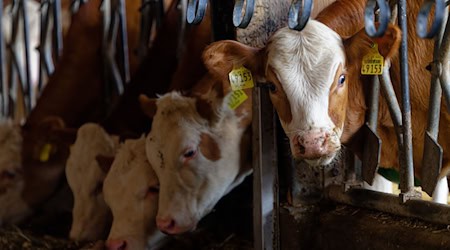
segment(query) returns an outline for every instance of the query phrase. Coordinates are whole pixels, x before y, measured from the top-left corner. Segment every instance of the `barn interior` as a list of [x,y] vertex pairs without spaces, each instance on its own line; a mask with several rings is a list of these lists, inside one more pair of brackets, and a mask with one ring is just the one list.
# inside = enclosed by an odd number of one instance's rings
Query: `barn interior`
[[[450,137],[450,20],[448,16],[450,1],[361,0],[1,0],[3,9],[0,13],[0,175],[0,249],[102,249],[123,250],[170,249],[450,249],[449,163]],[[302,90],[288,89],[283,69],[295,68],[299,78],[310,81]],[[331,81],[320,100],[316,102],[316,87],[307,88],[314,77]],[[278,42],[290,35],[301,37],[324,37],[322,43]],[[335,127],[329,130],[306,123],[324,114]],[[348,121],[359,102],[362,106],[355,129]],[[310,58],[320,61],[309,68],[301,64]],[[322,145],[331,145],[334,135],[338,149],[323,149]],[[284,53],[282,68],[274,62]],[[308,124],[308,129],[292,126]]]

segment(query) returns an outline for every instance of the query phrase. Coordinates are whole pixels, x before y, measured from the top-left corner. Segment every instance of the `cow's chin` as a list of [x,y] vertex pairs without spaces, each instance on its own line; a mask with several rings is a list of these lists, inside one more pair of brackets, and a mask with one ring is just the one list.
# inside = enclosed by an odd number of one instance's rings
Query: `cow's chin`
[[333,162],[334,158],[335,160],[336,153],[332,153],[315,159],[302,159],[300,156],[299,158],[293,157],[297,160],[301,160],[305,161],[308,165],[315,167],[318,166],[322,166],[327,165]]

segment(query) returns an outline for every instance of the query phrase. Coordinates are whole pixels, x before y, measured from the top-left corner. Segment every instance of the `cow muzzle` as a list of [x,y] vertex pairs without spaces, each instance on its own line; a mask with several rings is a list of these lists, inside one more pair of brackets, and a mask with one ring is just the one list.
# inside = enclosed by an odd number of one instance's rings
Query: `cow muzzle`
[[314,129],[298,134],[292,138],[293,154],[294,158],[298,160],[305,160],[309,164],[313,166],[329,164],[334,157],[336,153],[340,148],[340,144],[339,141],[335,142],[331,137],[335,136],[333,132],[328,130],[318,129]]
[[156,219],[156,223],[159,230],[164,233],[170,235],[172,235],[184,233],[189,231],[193,231],[196,227],[196,223],[190,223],[187,225],[183,225],[172,218],[170,217],[157,217]]

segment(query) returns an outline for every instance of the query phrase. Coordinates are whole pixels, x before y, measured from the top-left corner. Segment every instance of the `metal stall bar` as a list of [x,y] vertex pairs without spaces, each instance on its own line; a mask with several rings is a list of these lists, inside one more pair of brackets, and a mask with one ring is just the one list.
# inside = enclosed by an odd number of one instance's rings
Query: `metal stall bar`
[[401,37],[400,56],[400,66],[402,102],[402,118],[403,146],[400,152],[400,156],[402,160],[400,160],[400,184],[399,186],[401,191],[400,198],[404,202],[412,197],[417,196],[414,191],[414,175],[413,156],[412,139],[411,116],[411,108],[409,92],[408,60],[407,29],[407,11],[406,0],[398,0],[398,23],[402,31]]
[[[9,90],[5,76],[5,69],[4,64],[3,62],[0,66],[0,105],[1,105],[0,109],[0,113],[3,117],[7,117],[9,112]],[[0,32],[0,60],[5,63],[4,50],[4,41],[3,32]],[[0,27],[3,27],[3,11],[4,10],[0,11]],[[0,6],[3,6],[3,0],[0,0]]]
[[254,249],[280,249],[280,244],[278,236],[278,208],[276,204],[278,204],[277,173],[277,153],[275,129],[275,123],[276,119],[269,95],[268,90],[264,88],[254,88],[253,93],[253,119],[252,123],[253,149],[253,222],[254,244]]
[[[30,73],[29,52],[28,21],[25,4],[25,0],[15,0],[12,4],[12,31],[11,40],[8,46],[11,54],[10,71],[10,84],[9,84],[11,88],[20,87],[21,91],[23,95],[23,102],[25,110],[25,115],[30,111],[33,105],[33,91],[31,87],[30,77]],[[20,62],[22,61],[19,55],[19,47],[18,49],[17,44],[19,33],[19,27],[22,27],[23,43],[24,45],[25,69],[21,67]],[[20,85],[17,85],[17,76],[19,79]]]
[[[102,49],[102,53],[104,61],[104,78],[106,82],[111,82],[112,86],[105,84],[105,104],[107,112],[111,109],[112,103],[111,103],[114,89],[119,96],[124,92],[124,83],[128,82],[130,77],[129,74],[128,48],[127,39],[125,4],[124,0],[103,0],[101,8],[103,17],[103,28]],[[119,68],[116,61],[116,52],[118,52],[118,56],[121,63]],[[116,46],[118,38],[120,46]]]
[[397,195],[388,194],[364,189],[352,189],[347,192],[342,192],[342,185],[331,185],[326,188],[325,194],[327,198],[336,202],[371,209],[407,217],[411,217],[438,224],[450,224],[450,211],[447,205],[435,203],[418,199],[411,199],[399,204]]
[[[426,1],[424,6],[425,10],[420,12],[419,15],[417,25],[417,31],[419,36],[425,38],[430,38],[435,37],[433,60],[431,64],[431,80],[428,118],[427,127],[424,140],[424,149],[422,161],[422,177],[421,182],[422,190],[426,192],[431,196],[433,193],[437,183],[442,165],[443,150],[437,141],[439,130],[440,111],[442,92],[439,77],[441,73],[439,69],[441,65],[439,61],[441,43],[445,27],[442,23],[442,18],[438,21],[441,12],[445,12],[445,5],[443,0],[438,0],[435,8],[436,10],[435,18],[432,29],[429,33],[425,33],[427,24],[428,24],[427,19],[431,9],[431,6],[434,1]],[[442,27],[439,29],[439,24]]]
[[52,4],[53,18],[53,41],[54,53],[57,61],[61,58],[63,49],[63,32],[62,27],[61,0],[53,0]]
[[[443,92],[445,99],[448,113],[449,111],[450,113],[450,72],[449,67],[450,67],[449,63],[450,59],[450,18],[447,18],[447,22],[440,49],[441,49],[441,53],[439,57],[439,61],[441,64],[441,70],[440,81]],[[446,2],[447,6],[449,5],[449,1]]]
[[48,76],[54,71],[54,66],[52,58],[52,46],[50,38],[51,32],[50,26],[51,24],[50,20],[52,19],[53,15],[53,0],[41,1],[40,29],[40,34],[39,55],[40,59],[39,64],[39,74],[38,91],[40,92],[44,86],[44,82]]

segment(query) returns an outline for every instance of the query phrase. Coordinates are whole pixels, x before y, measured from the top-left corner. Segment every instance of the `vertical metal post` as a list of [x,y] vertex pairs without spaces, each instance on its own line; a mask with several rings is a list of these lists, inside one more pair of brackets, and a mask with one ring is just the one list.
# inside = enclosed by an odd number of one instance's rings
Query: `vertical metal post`
[[61,0],[53,0],[52,8],[53,14],[53,41],[56,60],[59,60],[61,57],[63,49],[63,36],[62,25],[61,4]]
[[253,133],[253,167],[254,171],[253,180],[253,220],[254,242],[254,249],[260,250],[265,249],[279,249],[278,236],[276,226],[277,217],[278,213],[276,204],[278,204],[278,190],[276,187],[277,179],[277,152],[275,130],[274,110],[270,100],[268,90],[260,88],[254,88],[253,93],[253,121],[252,125]]
[[21,15],[22,15],[23,25],[24,49],[25,47],[25,82],[23,83],[24,97],[26,101],[26,109],[29,113],[34,105],[34,100],[35,98],[34,93],[31,82],[30,61],[29,35],[28,19],[27,12],[25,4],[25,0],[20,0],[19,10]]
[[[425,134],[424,143],[425,143],[422,161],[422,189],[430,195],[432,195],[438,181],[438,176],[439,176],[442,164],[442,149],[436,140],[438,139],[441,104],[442,91],[439,78],[441,72],[439,72],[439,60],[441,43],[445,27],[445,23],[443,23],[442,27],[436,36],[434,46],[433,62],[431,65],[431,78],[429,106],[427,129]],[[449,14],[447,11],[445,15]]]
[[117,3],[116,11],[118,11],[119,21],[119,36],[120,42],[119,59],[122,63],[121,62],[122,70],[122,75],[123,83],[128,83],[130,80],[129,58],[128,51],[127,27],[126,10],[125,0],[117,0],[116,5]]
[[[5,76],[5,70],[4,63],[0,63],[0,106],[1,104],[0,110],[0,114],[5,117],[8,115],[9,105],[9,90]],[[1,62],[5,62],[4,51],[4,43],[3,32],[0,32],[0,58]],[[3,27],[3,8],[1,12],[0,10],[0,27]],[[3,0],[0,0],[0,6],[3,6]]]
[[399,0],[398,5],[398,22],[402,31],[400,53],[401,88],[402,98],[402,115],[403,125],[402,129],[403,135],[403,147],[400,156],[403,160],[400,161],[400,182],[401,196],[402,201],[408,200],[411,192],[413,191],[414,183],[414,170],[413,163],[412,140],[411,117],[411,108],[409,92],[408,65],[407,24],[407,11],[406,0]]

